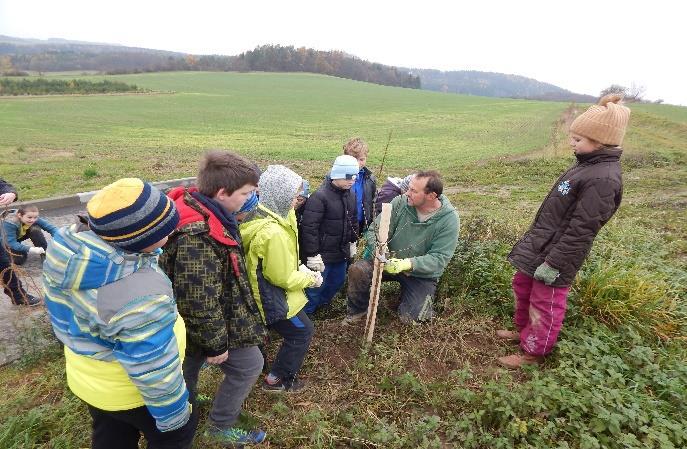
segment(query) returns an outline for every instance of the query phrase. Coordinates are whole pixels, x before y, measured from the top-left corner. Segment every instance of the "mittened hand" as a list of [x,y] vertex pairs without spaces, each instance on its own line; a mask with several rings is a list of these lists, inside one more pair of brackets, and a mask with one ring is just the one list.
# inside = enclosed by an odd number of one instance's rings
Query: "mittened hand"
[[41,254],[45,254],[45,250],[41,247],[30,247],[28,251],[29,254],[35,254],[39,255]]
[[349,251],[350,255],[349,256],[350,258],[354,258],[356,256],[357,252],[357,242],[354,242],[350,243]]
[[299,272],[303,273],[311,277],[311,284],[306,287],[308,288],[315,288],[320,287],[323,281],[323,278],[320,272],[312,270],[305,266],[301,264],[299,267]]
[[412,264],[411,259],[403,259],[391,258],[385,263],[384,270],[388,273],[393,274],[397,274],[406,271],[412,270]]
[[320,272],[314,271],[316,272],[312,272],[314,278],[314,282],[311,286],[311,288],[317,288],[321,286],[323,282],[323,278]]
[[547,285],[551,285],[556,279],[560,275],[559,270],[552,267],[545,262],[538,266],[534,274],[534,279],[542,282]]
[[325,267],[324,263],[320,254],[318,254],[315,256],[307,257],[307,259],[306,264],[309,269],[320,272],[324,271]]

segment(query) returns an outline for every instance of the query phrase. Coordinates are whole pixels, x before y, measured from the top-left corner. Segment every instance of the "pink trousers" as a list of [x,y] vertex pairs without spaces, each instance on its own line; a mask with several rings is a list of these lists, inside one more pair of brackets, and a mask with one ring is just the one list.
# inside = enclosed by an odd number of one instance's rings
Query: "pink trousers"
[[542,356],[550,353],[555,345],[563,322],[567,305],[567,297],[570,287],[555,287],[549,286],[519,271],[513,277],[512,285],[515,298],[514,324],[520,332],[520,345],[523,351],[532,355]]

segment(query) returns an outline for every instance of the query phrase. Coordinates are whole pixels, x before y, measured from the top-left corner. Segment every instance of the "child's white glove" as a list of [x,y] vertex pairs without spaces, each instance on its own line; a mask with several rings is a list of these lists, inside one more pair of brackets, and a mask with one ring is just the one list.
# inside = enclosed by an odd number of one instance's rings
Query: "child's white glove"
[[320,254],[316,254],[318,255],[307,257],[307,261],[306,264],[309,269],[320,272],[324,271],[325,267],[324,263]]
[[307,287],[309,288],[316,288],[322,285],[323,279],[321,273],[317,271],[314,271],[301,264],[299,267],[299,272],[309,275],[313,279],[313,283]]
[[351,242],[350,245],[349,250],[350,254],[349,256],[351,259],[355,257],[357,253],[357,242]]
[[313,283],[307,286],[309,288],[316,288],[322,285],[322,274],[318,271],[314,271],[302,264],[298,267],[298,271],[309,276],[313,279]]
[[323,278],[321,273],[319,272],[313,272],[314,280],[314,282],[312,286],[311,284],[311,288],[317,288],[321,286],[323,282]]
[[41,247],[30,247],[28,251],[29,254],[37,254],[35,255],[45,254],[45,250]]

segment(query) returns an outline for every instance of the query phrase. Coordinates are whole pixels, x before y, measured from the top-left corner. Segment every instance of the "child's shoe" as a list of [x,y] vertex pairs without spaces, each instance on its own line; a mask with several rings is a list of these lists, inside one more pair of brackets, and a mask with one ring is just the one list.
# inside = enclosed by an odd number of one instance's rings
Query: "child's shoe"
[[525,365],[538,365],[544,362],[544,356],[538,356],[525,353],[521,353],[519,354],[513,354],[508,356],[500,357],[498,359],[499,364],[509,369],[518,369]]
[[277,378],[273,381],[270,380],[269,374],[265,379],[262,385],[262,390],[269,392],[281,392],[296,393],[302,391],[305,387],[305,382],[301,381],[296,375],[291,380],[285,379],[281,379]]
[[32,295],[27,293],[25,298],[21,298],[18,302],[11,302],[15,305],[23,305],[27,306],[32,307],[39,305],[42,303],[41,299]]
[[265,440],[266,434],[263,430],[259,429],[248,431],[235,427],[224,429],[219,429],[211,425],[205,433],[206,436],[223,445],[230,448],[241,449],[245,447],[260,444]]
[[500,338],[500,339],[518,342],[520,341],[520,335],[518,331],[513,331],[502,329],[500,329],[496,331],[496,336]]
[[355,314],[350,314],[345,317],[342,321],[343,326],[344,325],[351,325],[361,321],[367,316],[367,311],[363,311]]

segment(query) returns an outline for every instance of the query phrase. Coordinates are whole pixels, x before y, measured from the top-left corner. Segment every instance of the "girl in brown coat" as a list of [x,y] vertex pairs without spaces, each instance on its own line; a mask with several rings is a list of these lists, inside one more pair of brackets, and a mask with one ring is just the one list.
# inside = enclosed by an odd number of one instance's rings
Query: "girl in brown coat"
[[617,210],[622,196],[622,177],[620,163],[621,147],[631,111],[620,103],[620,95],[607,95],[574,120],[570,128],[570,140],[577,162],[560,176],[540,207],[530,228],[514,247],[507,259],[518,269],[512,282],[515,298],[514,331],[498,330],[497,337],[519,341],[521,353],[499,358],[500,363],[509,368],[518,368],[523,365],[540,363],[552,350],[556,343],[565,314],[570,285],[590,250],[594,239],[601,228]]

